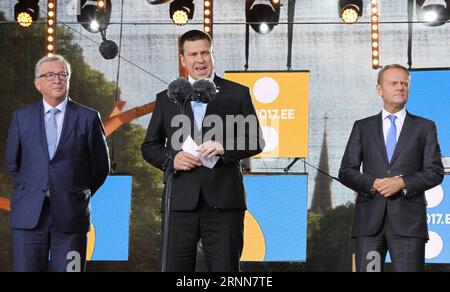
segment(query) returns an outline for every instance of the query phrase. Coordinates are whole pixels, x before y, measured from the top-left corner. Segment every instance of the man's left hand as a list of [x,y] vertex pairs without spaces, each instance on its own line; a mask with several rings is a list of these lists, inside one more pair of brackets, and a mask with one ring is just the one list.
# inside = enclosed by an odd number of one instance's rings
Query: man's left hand
[[401,190],[406,187],[406,185],[402,177],[398,176],[397,177],[385,178],[380,180],[375,186],[376,190],[386,198],[396,194]]
[[203,157],[206,157],[211,158],[215,156],[220,156],[224,154],[224,150],[223,146],[219,142],[210,140],[206,142],[199,146],[199,155]]

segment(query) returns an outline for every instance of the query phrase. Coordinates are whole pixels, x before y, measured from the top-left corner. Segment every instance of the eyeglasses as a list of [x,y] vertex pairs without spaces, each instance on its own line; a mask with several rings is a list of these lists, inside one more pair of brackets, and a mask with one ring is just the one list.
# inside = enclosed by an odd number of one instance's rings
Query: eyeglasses
[[67,80],[69,77],[69,73],[65,72],[57,73],[49,72],[51,73],[46,73],[39,76],[39,78],[43,77],[46,81],[52,81],[58,76],[60,80]]

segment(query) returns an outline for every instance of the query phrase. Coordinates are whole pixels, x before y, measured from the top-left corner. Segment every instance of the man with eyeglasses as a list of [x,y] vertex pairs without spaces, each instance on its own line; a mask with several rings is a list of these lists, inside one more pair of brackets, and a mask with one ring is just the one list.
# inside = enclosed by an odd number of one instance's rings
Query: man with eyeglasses
[[20,272],[39,272],[50,271],[55,272],[84,271],[87,245],[87,234],[90,228],[90,199],[104,182],[109,172],[109,156],[103,126],[98,112],[83,106],[71,100],[68,96],[71,67],[64,57],[57,55],[42,58],[36,65],[34,82],[37,89],[42,95],[42,100],[17,110],[13,113],[7,140],[6,153],[7,166],[15,184],[15,190],[12,199],[11,218],[14,270]]

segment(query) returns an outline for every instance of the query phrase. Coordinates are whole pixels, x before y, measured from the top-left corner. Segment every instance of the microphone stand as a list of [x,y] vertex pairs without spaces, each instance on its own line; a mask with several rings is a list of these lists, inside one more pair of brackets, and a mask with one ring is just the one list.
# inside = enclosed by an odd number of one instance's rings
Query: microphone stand
[[[171,206],[172,192],[172,184],[174,175],[176,170],[174,168],[174,152],[175,151],[171,150],[168,155],[164,164],[164,176],[163,183],[165,183],[163,205],[164,203],[163,226],[163,233],[162,256],[162,265],[161,269],[163,273],[167,271],[167,264],[169,248],[170,219]],[[179,104],[181,113],[184,114],[186,102],[182,104],[178,103]]]
[[173,167],[173,152],[171,151],[168,155],[164,165],[164,179],[163,181],[165,185],[164,194],[164,200],[163,205],[164,203],[163,228],[163,235],[162,258],[162,272],[167,271],[167,263],[169,247],[168,245],[169,243],[170,221],[171,199],[171,194],[173,175],[174,168]]

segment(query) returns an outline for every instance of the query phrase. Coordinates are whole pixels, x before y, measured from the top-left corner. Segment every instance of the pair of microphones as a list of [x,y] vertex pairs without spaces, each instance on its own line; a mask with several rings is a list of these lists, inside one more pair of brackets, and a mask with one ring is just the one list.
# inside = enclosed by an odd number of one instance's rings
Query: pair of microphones
[[214,83],[208,79],[201,79],[196,81],[192,84],[186,79],[180,77],[169,84],[167,93],[170,101],[178,104],[183,105],[187,102],[193,101],[207,104],[213,100],[217,94],[218,90]]

